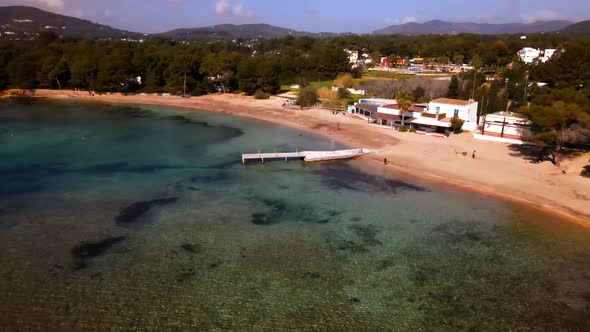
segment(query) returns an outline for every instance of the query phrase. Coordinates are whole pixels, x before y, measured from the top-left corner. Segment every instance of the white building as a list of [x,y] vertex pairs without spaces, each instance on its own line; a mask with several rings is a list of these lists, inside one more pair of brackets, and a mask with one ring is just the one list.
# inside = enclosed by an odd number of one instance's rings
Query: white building
[[359,51],[352,50],[346,49],[343,50],[348,53],[349,57],[349,62],[352,63],[357,63],[359,59]]
[[477,121],[478,103],[472,100],[468,101],[455,99],[444,98],[440,98],[430,102],[428,105],[427,111],[421,115],[428,117],[429,119],[420,120],[420,118],[416,119],[415,124],[447,128],[450,128],[450,122],[455,116],[464,121],[463,130],[474,131],[477,129]]
[[455,116],[464,121],[463,129],[467,131],[475,131],[477,128],[477,121],[478,103],[473,101],[468,101],[444,98],[439,98],[427,104],[413,104],[402,116],[402,113],[396,100],[386,99],[361,99],[360,102],[349,108],[349,113],[355,113],[362,116],[372,123],[383,126],[396,127],[401,125],[403,116],[403,122],[408,126],[415,128],[419,130],[443,132],[451,128],[451,121]]
[[481,134],[485,136],[497,137],[505,139],[513,139],[520,140],[527,137],[531,134],[530,130],[531,122],[525,117],[520,114],[511,112],[498,112],[494,113],[488,114],[480,119],[480,124],[482,127]]
[[524,63],[531,64],[537,61],[545,62],[551,59],[551,58],[555,53],[557,49],[548,49],[542,50],[529,47],[526,47],[517,52],[519,57]]

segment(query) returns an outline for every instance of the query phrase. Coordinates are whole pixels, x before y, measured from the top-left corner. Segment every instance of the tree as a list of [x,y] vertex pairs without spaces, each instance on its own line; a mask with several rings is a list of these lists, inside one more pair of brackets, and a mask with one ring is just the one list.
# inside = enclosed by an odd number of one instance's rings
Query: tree
[[348,89],[344,88],[338,88],[338,98],[341,99],[348,99],[351,95],[351,94]]
[[450,98],[455,99],[459,97],[459,81],[457,76],[455,75],[453,75],[451,79],[451,84],[450,82],[449,88],[447,94],[447,98]]
[[478,55],[477,54],[472,58],[471,62],[472,66],[477,70],[481,69],[482,68],[484,63],[482,58]]
[[408,110],[412,107],[413,101],[412,99],[412,95],[405,90],[399,90],[396,95],[396,99],[399,107],[400,109],[400,115],[402,119],[402,126],[405,126],[405,116]]
[[461,132],[463,126],[465,121],[461,119],[457,116],[454,116],[451,120],[451,128],[453,132],[453,133],[457,134]]
[[566,143],[575,144],[590,141],[590,115],[582,110],[580,106],[574,103],[565,102],[560,100],[555,102],[550,106],[536,104],[529,107],[524,107],[521,111],[529,117],[533,124],[534,135],[531,137],[531,141],[542,148],[543,152],[551,155],[551,161],[555,164],[559,164],[560,153]]
[[352,74],[348,73],[342,73],[344,74],[339,74],[334,82],[334,86],[341,88],[352,88],[353,84]]
[[325,87],[321,87],[317,92],[317,94],[324,105],[331,106],[336,106],[338,102],[338,91],[336,91],[329,89]]
[[418,101],[424,98],[426,94],[426,93],[425,89],[421,86],[418,86],[413,90],[412,95],[414,101]]
[[297,105],[304,107],[310,107],[316,105],[319,101],[318,93],[315,87],[311,86],[309,86],[300,90],[297,100]]

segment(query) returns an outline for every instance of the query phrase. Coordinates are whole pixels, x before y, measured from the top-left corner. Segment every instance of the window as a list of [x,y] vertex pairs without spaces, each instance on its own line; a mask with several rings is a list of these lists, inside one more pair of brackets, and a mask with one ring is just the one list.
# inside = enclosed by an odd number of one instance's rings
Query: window
[[439,114],[440,112],[440,107],[437,106],[436,109],[436,114]]
[[456,109],[454,111],[454,117],[458,117],[459,115],[459,111],[460,110]]

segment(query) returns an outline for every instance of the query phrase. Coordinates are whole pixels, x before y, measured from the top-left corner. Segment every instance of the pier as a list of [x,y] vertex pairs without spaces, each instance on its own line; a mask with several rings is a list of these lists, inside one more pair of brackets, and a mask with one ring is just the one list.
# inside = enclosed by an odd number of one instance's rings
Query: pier
[[370,153],[372,152],[369,149],[359,149],[342,150],[330,151],[312,151],[290,152],[260,153],[252,153],[242,154],[242,163],[244,164],[250,161],[255,161],[264,163],[266,161],[282,161],[287,162],[290,160],[302,160],[306,162],[314,162],[335,160],[344,159],[350,159]]

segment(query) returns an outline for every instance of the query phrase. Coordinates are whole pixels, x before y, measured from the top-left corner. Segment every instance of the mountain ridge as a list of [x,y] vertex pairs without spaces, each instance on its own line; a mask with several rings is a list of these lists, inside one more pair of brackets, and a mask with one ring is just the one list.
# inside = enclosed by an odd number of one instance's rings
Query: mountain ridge
[[[274,26],[266,23],[248,24],[222,24],[204,27],[186,28],[176,29],[159,33],[147,34],[124,30],[78,18],[53,13],[29,6],[0,6],[0,39],[34,39],[40,33],[44,31],[52,31],[61,37],[81,37],[99,39],[139,39],[153,37],[162,37],[185,41],[208,41],[246,39],[265,39],[280,38],[290,35],[297,37],[305,36],[321,38],[355,34],[349,33],[337,33],[327,32],[315,33]],[[585,21],[574,24],[569,21],[560,20],[525,23],[500,23],[496,24],[467,22],[457,23],[440,20],[431,20],[423,23],[411,22],[399,25],[394,25],[377,30],[371,33],[378,35],[413,35],[470,33],[486,35],[503,34],[557,33],[562,31],[573,34],[590,34],[590,21]]]
[[140,38],[144,34],[119,29],[78,18],[58,14],[42,10],[34,7],[26,6],[0,6],[0,38],[23,39],[32,39],[41,32],[48,31],[52,31],[56,34],[63,37],[109,38]]
[[382,35],[417,35],[440,34],[451,34],[468,33],[488,35],[515,34],[520,33],[546,33],[559,31],[574,23],[566,20],[538,21],[530,23],[497,23],[451,22],[440,20],[431,20],[423,23],[411,22],[398,25],[393,25],[373,31],[373,34]]

